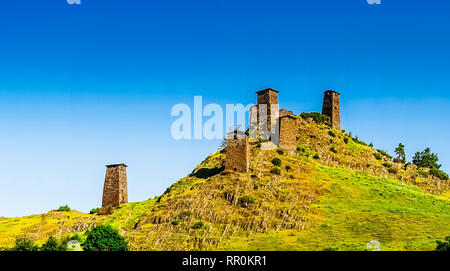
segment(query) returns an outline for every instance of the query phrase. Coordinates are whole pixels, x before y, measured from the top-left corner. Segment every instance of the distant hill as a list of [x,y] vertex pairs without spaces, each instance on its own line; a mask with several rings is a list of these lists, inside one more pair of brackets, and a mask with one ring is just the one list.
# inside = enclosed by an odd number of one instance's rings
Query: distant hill
[[[367,242],[374,240],[379,241],[382,250],[433,250],[436,246],[435,241],[450,235],[450,195],[449,182],[419,173],[416,166],[395,163],[384,152],[380,152],[342,131],[334,130],[325,125],[316,123],[311,119],[297,118],[297,154],[287,155],[280,150],[265,151],[260,149],[259,140],[250,141],[251,149],[250,174],[243,174],[223,171],[223,164],[226,153],[219,151],[208,157],[189,175],[174,183],[162,196],[143,202],[126,204],[115,210],[112,215],[104,216],[85,214],[74,211],[64,212],[52,211],[46,214],[17,218],[0,219],[0,246],[13,246],[15,238],[24,236],[41,243],[51,236],[64,236],[75,233],[82,233],[91,226],[107,223],[119,228],[120,233],[128,239],[132,250],[365,250]],[[274,158],[281,160],[280,164]]]

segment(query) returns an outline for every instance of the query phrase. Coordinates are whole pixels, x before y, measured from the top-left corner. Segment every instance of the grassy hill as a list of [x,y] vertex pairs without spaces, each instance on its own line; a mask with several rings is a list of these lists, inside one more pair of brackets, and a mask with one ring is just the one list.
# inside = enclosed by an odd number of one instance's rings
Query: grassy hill
[[[222,171],[225,153],[220,151],[208,157],[189,175],[175,183],[161,196],[144,202],[126,204],[114,210],[112,215],[103,216],[86,214],[74,211],[64,212],[52,211],[46,214],[17,218],[0,218],[0,246],[13,246],[16,237],[27,237],[41,244],[50,236],[62,237],[75,233],[81,234],[94,225],[110,224],[129,240],[131,249],[136,250],[365,250],[367,242],[374,240],[380,241],[382,250],[433,250],[436,246],[435,241],[450,235],[450,194],[449,183],[424,174],[414,166],[395,163],[382,151],[378,151],[344,132],[333,130],[312,120],[298,117],[298,152],[290,157],[279,150],[262,151],[258,140],[251,141],[250,174],[241,174]],[[271,161],[275,158],[280,159],[281,165],[277,166]]]

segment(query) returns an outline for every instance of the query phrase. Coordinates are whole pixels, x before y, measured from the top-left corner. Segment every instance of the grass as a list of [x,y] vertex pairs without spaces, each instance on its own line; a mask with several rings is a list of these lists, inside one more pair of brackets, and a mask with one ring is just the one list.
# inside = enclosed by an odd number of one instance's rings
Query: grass
[[[280,150],[262,151],[252,141],[250,168],[250,174],[239,174],[222,171],[224,154],[220,152],[212,154],[196,167],[192,173],[176,182],[161,196],[142,202],[125,204],[114,210],[112,215],[104,216],[85,214],[72,210],[65,212],[52,211],[46,214],[15,218],[0,219],[0,246],[12,246],[16,237],[25,236],[41,244],[51,235],[59,238],[76,233],[82,234],[93,225],[110,224],[126,237],[132,250],[365,250],[367,242],[374,240],[380,241],[382,250],[433,250],[436,246],[435,240],[442,240],[450,234],[450,191],[445,183],[435,179],[420,177],[416,169],[400,170],[399,174],[391,174],[383,164],[386,160],[379,152],[380,160],[374,158],[374,149],[349,139],[345,144],[341,131],[333,131],[334,137],[328,133],[329,127],[298,119],[299,125],[297,154],[291,155],[282,154]],[[282,165],[283,170],[273,165]],[[332,145],[336,152],[329,150]]]

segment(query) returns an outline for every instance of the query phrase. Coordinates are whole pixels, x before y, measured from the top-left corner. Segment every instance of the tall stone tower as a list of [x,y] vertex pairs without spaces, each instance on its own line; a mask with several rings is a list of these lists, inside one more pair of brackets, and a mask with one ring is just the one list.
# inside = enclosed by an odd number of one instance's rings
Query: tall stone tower
[[107,165],[103,194],[102,208],[111,207],[117,207],[121,204],[128,203],[127,182],[127,170],[126,172],[127,165],[123,164],[117,164]]
[[251,108],[250,125],[255,128],[256,134],[251,134],[251,137],[255,137],[260,136],[265,139],[268,139],[276,135],[278,127],[279,112],[278,95],[279,91],[269,88],[263,90],[257,91],[257,105]]
[[285,150],[288,154],[292,154],[296,152],[297,146],[297,139],[296,137],[297,133],[296,120],[295,116],[294,116],[290,114],[286,114],[286,115],[281,116],[279,120],[280,129],[279,136],[279,148]]
[[230,171],[242,173],[248,173],[249,171],[250,151],[248,139],[247,135],[239,131],[235,131],[228,134],[227,138],[227,142],[225,162],[225,170]]
[[324,98],[323,105],[322,114],[329,116],[331,119],[331,123],[333,128],[337,130],[341,130],[340,111],[340,106],[339,97],[340,93],[337,92],[332,90],[328,90],[324,92]]

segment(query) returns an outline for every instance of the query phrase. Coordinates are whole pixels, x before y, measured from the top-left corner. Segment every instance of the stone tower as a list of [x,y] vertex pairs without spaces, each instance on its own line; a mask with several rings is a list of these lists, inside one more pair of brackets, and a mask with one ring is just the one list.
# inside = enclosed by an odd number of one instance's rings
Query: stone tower
[[297,133],[296,120],[295,116],[294,116],[290,114],[287,114],[280,117],[279,122],[280,127],[279,138],[279,148],[284,150],[289,154],[294,154],[297,149],[297,137],[296,139]]
[[102,208],[111,207],[117,207],[121,204],[128,203],[127,182],[127,170],[126,172],[127,165],[123,164],[113,164],[111,165],[107,165],[103,194]]
[[328,90],[324,92],[324,98],[323,105],[322,114],[329,116],[331,120],[332,128],[336,129],[337,130],[341,130],[340,111],[339,93],[335,91],[331,90]]
[[260,136],[265,139],[268,139],[276,135],[278,126],[279,112],[278,95],[279,91],[269,88],[263,90],[257,91],[257,105],[251,108],[250,125],[255,128],[256,134],[251,134],[251,137],[255,137]]
[[248,173],[249,171],[250,152],[248,139],[247,135],[239,131],[235,131],[228,134],[227,141],[226,153],[225,164],[225,170],[230,171],[242,173]]

